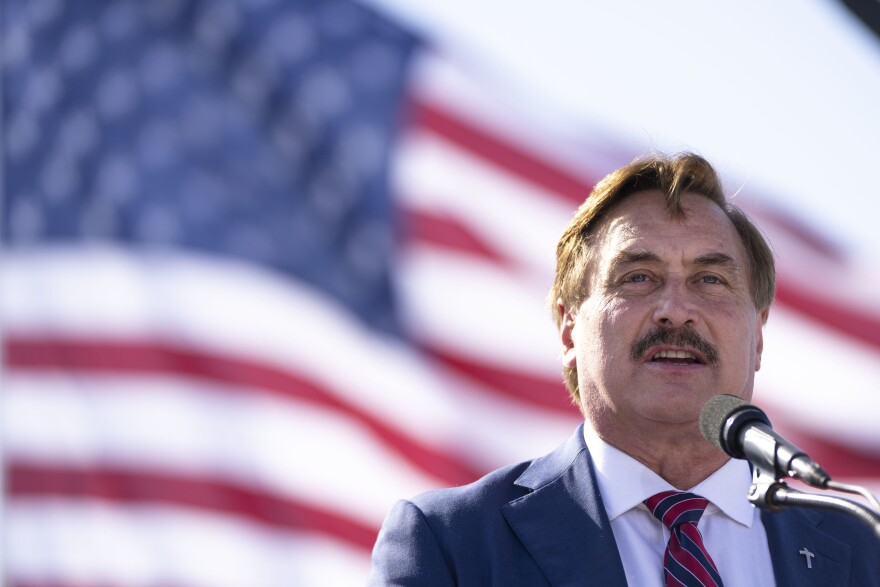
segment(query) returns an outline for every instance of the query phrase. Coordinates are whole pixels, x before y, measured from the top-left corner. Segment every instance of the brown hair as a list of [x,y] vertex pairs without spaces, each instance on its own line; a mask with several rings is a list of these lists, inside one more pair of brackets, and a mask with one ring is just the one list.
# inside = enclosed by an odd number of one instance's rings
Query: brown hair
[[[588,274],[593,257],[593,245],[598,237],[596,228],[603,217],[613,205],[632,194],[652,190],[659,190],[666,199],[667,210],[672,218],[680,219],[684,217],[680,194],[687,192],[703,195],[719,206],[732,222],[743,243],[748,258],[749,282],[754,303],[759,312],[766,310],[773,300],[775,288],[775,266],[771,250],[757,226],[737,207],[727,201],[717,174],[709,162],[696,154],[684,153],[673,157],[657,154],[645,156],[611,173],[598,182],[584,203],[580,206],[558,242],[556,275],[547,299],[559,328],[562,318],[556,310],[557,301],[561,300],[565,307],[572,310],[580,305],[588,295]],[[566,384],[576,405],[580,402],[576,368],[564,367],[563,373]]]

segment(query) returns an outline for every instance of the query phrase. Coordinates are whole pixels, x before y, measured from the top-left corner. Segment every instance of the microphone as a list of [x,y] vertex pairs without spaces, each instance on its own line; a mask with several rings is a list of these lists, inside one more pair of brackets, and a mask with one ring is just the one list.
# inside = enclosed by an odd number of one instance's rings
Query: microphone
[[794,477],[814,487],[825,488],[831,479],[829,475],[803,451],[773,431],[769,419],[762,410],[733,395],[723,394],[711,398],[703,407],[700,418],[700,428],[704,437],[731,457],[746,460],[763,472],[772,473],[777,480],[783,477]]

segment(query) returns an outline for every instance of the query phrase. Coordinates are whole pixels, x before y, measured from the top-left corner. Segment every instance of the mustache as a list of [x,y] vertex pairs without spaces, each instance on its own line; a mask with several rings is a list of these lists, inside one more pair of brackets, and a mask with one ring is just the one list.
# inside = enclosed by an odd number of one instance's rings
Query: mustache
[[641,360],[651,347],[665,345],[689,348],[695,350],[701,354],[709,365],[716,365],[719,360],[719,354],[717,349],[713,344],[706,340],[690,327],[674,328],[666,328],[658,327],[636,341],[631,348],[631,360],[636,361]]

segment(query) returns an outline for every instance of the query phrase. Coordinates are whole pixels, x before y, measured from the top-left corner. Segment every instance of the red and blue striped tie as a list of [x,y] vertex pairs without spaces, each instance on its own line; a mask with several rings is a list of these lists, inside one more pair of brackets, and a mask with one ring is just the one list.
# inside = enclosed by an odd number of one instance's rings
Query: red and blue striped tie
[[664,558],[664,572],[667,587],[722,587],[722,582],[715,564],[706,550],[697,524],[709,500],[691,493],[675,491],[666,491],[657,494],[644,501],[650,512],[670,530],[670,536]]

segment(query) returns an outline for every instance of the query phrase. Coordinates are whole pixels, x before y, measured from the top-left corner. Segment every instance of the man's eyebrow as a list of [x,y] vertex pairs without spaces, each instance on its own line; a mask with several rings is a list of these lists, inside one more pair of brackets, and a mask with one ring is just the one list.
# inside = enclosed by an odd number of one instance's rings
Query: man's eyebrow
[[[631,265],[646,263],[663,263],[663,259],[656,254],[645,249],[637,250],[624,250],[619,252],[611,261],[609,267],[609,274],[612,274]],[[741,273],[741,268],[735,259],[726,253],[718,252],[712,252],[696,256],[692,261],[693,265],[708,267],[716,267],[723,268],[737,274]]]
[[720,266],[736,272],[740,272],[740,266],[732,256],[719,252],[713,252],[695,257],[692,264],[703,266]]
[[645,263],[658,263],[663,261],[657,254],[644,249],[639,250],[625,250],[621,251],[611,260],[610,267],[610,272],[620,269],[618,268],[634,264]]

